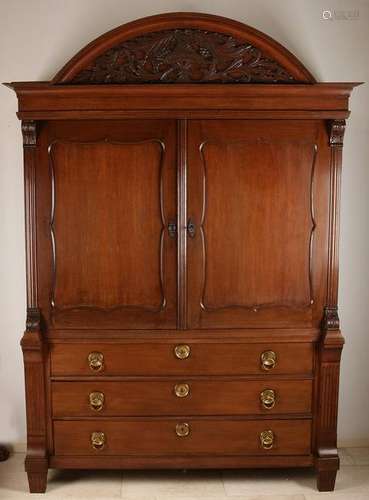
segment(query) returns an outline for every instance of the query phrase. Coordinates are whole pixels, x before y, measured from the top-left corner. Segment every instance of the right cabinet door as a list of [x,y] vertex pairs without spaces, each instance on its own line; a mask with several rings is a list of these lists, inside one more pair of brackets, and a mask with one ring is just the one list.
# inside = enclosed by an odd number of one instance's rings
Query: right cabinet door
[[312,120],[195,120],[188,123],[187,214],[194,226],[194,231],[187,231],[187,262],[188,328],[305,327],[318,326],[324,301],[326,268],[327,218],[329,207],[329,151],[327,135],[323,122]]

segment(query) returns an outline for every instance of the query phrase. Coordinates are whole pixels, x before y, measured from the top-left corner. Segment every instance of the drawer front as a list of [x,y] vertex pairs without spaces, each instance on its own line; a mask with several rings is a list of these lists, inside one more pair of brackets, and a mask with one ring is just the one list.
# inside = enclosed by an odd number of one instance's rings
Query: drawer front
[[288,381],[275,380],[247,381],[202,380],[187,378],[161,381],[139,381],[53,382],[52,387],[53,417],[104,416],[120,416],[191,415],[239,415],[254,414],[311,413],[312,380]]
[[268,375],[281,374],[308,374],[312,373],[313,353],[313,344],[309,343],[270,344],[224,343],[158,343],[148,343],[115,344],[94,343],[82,344],[56,344],[52,346],[51,355],[51,368],[53,376],[72,376],[137,375],[145,376],[165,375],[235,375],[258,374]]
[[56,455],[91,455],[95,456],[120,455],[140,455],[144,456],[202,454],[231,455],[306,455],[310,453],[311,431],[311,420],[245,420],[183,419],[147,420],[105,421],[94,420],[84,421],[54,421],[54,442]]

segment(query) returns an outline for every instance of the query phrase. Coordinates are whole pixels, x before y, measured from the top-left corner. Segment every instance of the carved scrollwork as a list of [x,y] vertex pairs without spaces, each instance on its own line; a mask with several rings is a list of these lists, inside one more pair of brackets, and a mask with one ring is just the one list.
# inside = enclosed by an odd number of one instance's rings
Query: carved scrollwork
[[21,127],[23,138],[23,145],[26,146],[35,146],[37,143],[37,128],[36,121],[22,121]]
[[27,311],[26,326],[26,330],[29,331],[39,331],[40,329],[41,316],[40,311],[38,308],[28,308]]
[[346,124],[345,120],[334,120],[330,122],[330,141],[329,141],[331,146],[338,146],[342,147],[343,146],[343,142]]
[[78,73],[70,83],[75,84],[111,84],[134,83],[285,83],[295,83],[292,75],[276,61],[265,56],[260,49],[244,41],[240,41],[229,35],[197,29],[171,29],[147,34],[126,41],[110,49],[98,57],[85,69]]
[[338,308],[336,307],[326,307],[324,310],[324,316],[323,320],[322,327],[324,331],[331,330],[339,330],[340,326],[340,324],[338,312]]

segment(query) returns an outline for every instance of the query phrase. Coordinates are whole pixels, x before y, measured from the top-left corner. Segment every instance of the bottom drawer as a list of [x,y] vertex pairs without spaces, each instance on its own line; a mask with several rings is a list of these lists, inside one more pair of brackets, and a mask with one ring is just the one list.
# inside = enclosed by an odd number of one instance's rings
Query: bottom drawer
[[177,419],[149,419],[114,421],[99,420],[77,421],[54,421],[54,430],[55,455],[140,455],[144,456],[198,454],[235,455],[306,455],[310,453],[311,431],[311,420],[264,420],[175,418]]

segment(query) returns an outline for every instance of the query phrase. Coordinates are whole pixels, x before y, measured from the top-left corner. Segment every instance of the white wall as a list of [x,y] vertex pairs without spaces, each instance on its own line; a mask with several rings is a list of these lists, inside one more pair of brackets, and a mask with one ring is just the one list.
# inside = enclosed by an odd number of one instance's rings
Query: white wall
[[[294,53],[320,81],[369,81],[369,2],[364,0],[279,0],[129,0],[0,0],[0,81],[48,80],[81,47],[104,32],[123,23],[143,16],[172,11],[199,11],[227,16],[249,24],[270,35]],[[358,445],[369,442],[369,263],[369,83],[355,90],[351,101],[352,117],[349,121],[345,139],[342,202],[340,309],[342,329],[347,341],[343,355],[339,423],[340,443]],[[25,323],[25,283],[22,158],[20,124],[16,118],[16,97],[8,88],[0,87],[0,233],[1,237],[0,260],[0,387],[1,401],[0,424],[0,443],[23,442],[25,438],[25,420],[23,372],[19,343]],[[322,9],[350,11],[359,10],[359,19],[322,21]]]

